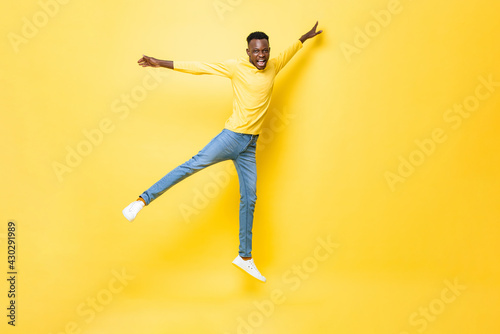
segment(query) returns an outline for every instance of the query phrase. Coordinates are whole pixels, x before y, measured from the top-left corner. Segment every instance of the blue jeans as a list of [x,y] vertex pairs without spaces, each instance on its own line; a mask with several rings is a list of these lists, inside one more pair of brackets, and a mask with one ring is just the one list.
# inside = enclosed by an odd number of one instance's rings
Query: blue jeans
[[207,167],[219,162],[231,159],[235,165],[238,175],[240,188],[239,235],[240,244],[239,249],[239,255],[242,257],[251,257],[252,243],[252,231],[254,211],[256,200],[256,185],[257,177],[255,153],[258,135],[254,135],[237,133],[227,129],[224,129],[214,138],[196,155],[181,165],[172,170],[161,179],[142,194],[140,196],[148,205],[155,199],[176,184],[191,175]]

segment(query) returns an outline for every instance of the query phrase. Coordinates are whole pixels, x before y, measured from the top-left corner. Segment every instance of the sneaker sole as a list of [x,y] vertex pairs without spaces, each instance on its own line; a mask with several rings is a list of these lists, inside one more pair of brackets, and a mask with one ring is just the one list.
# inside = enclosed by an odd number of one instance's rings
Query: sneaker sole
[[265,283],[266,281],[265,279],[264,281],[252,275],[236,264],[235,263],[231,263],[240,270],[242,271],[251,277],[257,280],[262,283]]

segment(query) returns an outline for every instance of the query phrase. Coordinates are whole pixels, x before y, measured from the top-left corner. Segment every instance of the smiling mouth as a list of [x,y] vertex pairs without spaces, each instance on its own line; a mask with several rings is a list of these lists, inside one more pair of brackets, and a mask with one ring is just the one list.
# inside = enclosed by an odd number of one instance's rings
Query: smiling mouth
[[266,62],[266,60],[257,60],[257,65],[263,67],[261,66],[265,66]]

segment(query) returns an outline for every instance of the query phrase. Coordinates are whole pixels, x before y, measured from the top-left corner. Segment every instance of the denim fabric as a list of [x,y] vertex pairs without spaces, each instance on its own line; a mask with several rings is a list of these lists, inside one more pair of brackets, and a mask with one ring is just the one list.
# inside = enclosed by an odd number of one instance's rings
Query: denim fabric
[[239,255],[243,257],[250,257],[252,248],[252,233],[253,219],[256,200],[256,184],[257,178],[255,154],[258,135],[243,134],[224,129],[205,146],[200,152],[184,163],[171,171],[142,194],[140,195],[145,201],[147,205],[177,183],[191,175],[207,167],[219,162],[227,160],[232,160],[238,173],[240,189],[240,205],[239,218],[240,222],[239,235],[240,244],[239,249]]

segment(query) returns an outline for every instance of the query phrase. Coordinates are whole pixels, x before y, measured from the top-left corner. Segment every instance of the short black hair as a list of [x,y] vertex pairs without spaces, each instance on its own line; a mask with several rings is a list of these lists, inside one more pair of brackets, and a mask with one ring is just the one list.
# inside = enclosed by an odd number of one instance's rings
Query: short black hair
[[247,38],[247,44],[249,44],[251,40],[256,39],[266,39],[269,43],[269,39],[268,35],[263,32],[259,31],[257,31],[249,34]]

